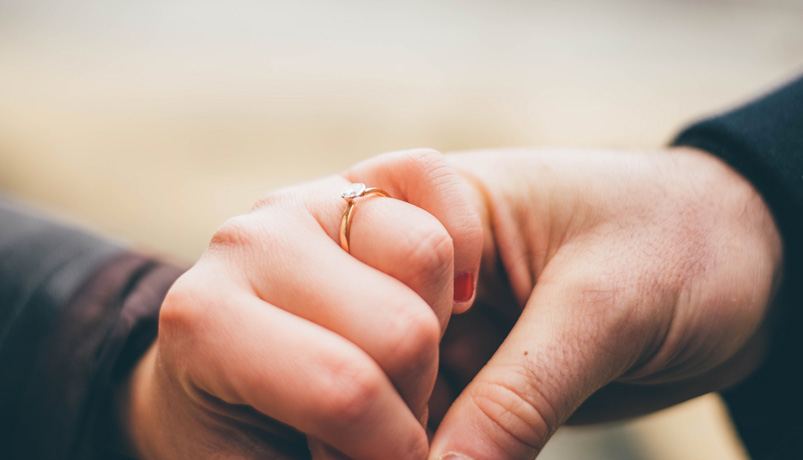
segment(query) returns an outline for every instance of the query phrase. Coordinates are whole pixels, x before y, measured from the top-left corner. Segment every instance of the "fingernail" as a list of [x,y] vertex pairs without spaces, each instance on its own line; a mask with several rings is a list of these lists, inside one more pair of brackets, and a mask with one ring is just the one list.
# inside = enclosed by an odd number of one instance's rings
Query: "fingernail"
[[440,457],[440,460],[472,460],[470,457],[460,454],[452,452],[449,452]]
[[454,300],[460,302],[468,301],[472,298],[474,290],[474,277],[472,272],[465,272],[455,277],[454,283]]

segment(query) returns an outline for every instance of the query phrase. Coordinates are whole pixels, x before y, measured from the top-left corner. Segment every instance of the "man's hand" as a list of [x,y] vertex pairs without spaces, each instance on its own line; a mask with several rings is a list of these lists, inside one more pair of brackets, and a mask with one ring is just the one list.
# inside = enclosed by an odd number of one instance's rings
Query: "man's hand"
[[[486,243],[478,304],[465,317],[454,317],[443,343],[442,364],[449,377],[435,394],[433,407],[446,407],[438,399],[471,380],[445,415],[432,443],[430,459],[466,457],[481,460],[533,458],[559,426],[573,416],[580,422],[605,420],[652,411],[738,382],[758,366],[765,352],[766,316],[780,272],[782,248],[780,237],[766,205],[749,183],[716,158],[692,149],[674,149],[666,152],[638,153],[563,151],[503,151],[470,153],[452,156],[451,161],[475,187],[478,206],[485,218]],[[492,358],[484,366],[507,322],[516,324]]]
[[[427,455],[427,404],[438,369],[438,344],[453,309],[465,310],[472,300],[481,247],[480,221],[460,179],[442,156],[429,150],[384,155],[353,167],[343,175],[268,194],[251,213],[231,219],[217,230],[205,255],[171,288],[161,310],[158,340],[138,366],[119,400],[125,428],[135,455],[142,459],[283,458],[306,457],[306,434],[314,458],[393,459],[419,460]],[[375,197],[359,199],[351,229],[351,255],[338,245],[340,221],[346,204],[338,194],[349,182],[361,182],[387,190],[394,199]]]

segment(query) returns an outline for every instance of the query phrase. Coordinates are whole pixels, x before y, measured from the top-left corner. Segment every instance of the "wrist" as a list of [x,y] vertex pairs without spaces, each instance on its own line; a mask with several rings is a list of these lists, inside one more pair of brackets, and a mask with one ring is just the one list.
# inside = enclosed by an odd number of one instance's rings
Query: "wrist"
[[697,193],[705,193],[710,190],[712,200],[716,200],[724,212],[738,215],[744,231],[750,232],[756,245],[769,257],[774,268],[775,278],[773,292],[776,291],[781,278],[783,263],[783,243],[779,227],[771,210],[763,197],[749,180],[723,160],[711,153],[697,148],[681,146],[669,148],[669,153],[681,159],[683,170],[703,170],[704,180],[698,183],[706,188],[701,191],[697,189]]
[[136,365],[130,374],[113,389],[112,398],[112,419],[111,423],[114,428],[110,443],[115,452],[134,458],[142,459],[155,458],[146,452],[147,445],[153,445],[157,437],[147,431],[157,425],[152,417],[150,398],[153,394],[152,385],[155,367],[157,350],[155,341]]
[[685,171],[700,171],[704,174],[703,180],[697,183],[707,188],[703,190],[695,189],[695,193],[706,193],[700,198],[704,198],[710,193],[711,198],[719,203],[725,212],[738,213],[742,221],[749,225],[748,230],[752,230],[762,244],[766,253],[771,255],[777,272],[782,264],[782,241],[777,224],[768,204],[750,181],[720,158],[708,152],[695,148],[682,146],[670,148],[669,153],[681,159],[681,174]]

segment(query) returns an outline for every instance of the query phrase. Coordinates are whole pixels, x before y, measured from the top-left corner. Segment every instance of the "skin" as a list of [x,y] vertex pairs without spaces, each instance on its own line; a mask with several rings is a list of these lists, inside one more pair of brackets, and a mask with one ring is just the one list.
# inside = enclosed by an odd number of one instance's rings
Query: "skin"
[[[132,455],[145,459],[212,459],[303,458],[307,454],[307,440],[315,458],[394,459],[421,459],[427,457],[427,404],[438,370],[438,344],[452,311],[466,310],[472,300],[453,302],[454,274],[477,273],[481,256],[481,223],[462,180],[439,153],[423,150],[384,155],[360,164],[340,175],[266,195],[249,214],[231,219],[217,230],[207,251],[171,288],[161,308],[158,338],[119,395],[119,406]],[[394,199],[375,197],[359,199],[352,224],[351,256],[339,247],[339,227],[345,203],[338,193],[348,184],[358,181],[383,187]]]
[[[435,396],[444,400],[432,406],[449,407],[433,439],[429,458],[509,459],[534,458],[559,426],[568,421],[588,423],[638,415],[733,385],[755,370],[765,356],[771,300],[781,273],[781,238],[767,206],[750,184],[718,159],[690,148],[655,152],[565,151],[503,151],[466,153],[449,159],[473,185],[486,232],[481,291],[477,306],[467,315],[454,318],[443,345],[442,360],[452,379]],[[452,403],[451,396],[465,384],[465,388]]]
[[[304,458],[307,438],[313,458],[505,459],[534,458],[561,423],[587,423],[630,416],[658,409],[739,382],[759,365],[766,350],[771,300],[780,275],[782,244],[771,214],[752,186],[725,164],[703,152],[684,148],[657,152],[563,151],[490,151],[442,156],[429,151],[380,156],[337,177],[269,195],[250,214],[223,225],[202,259],[174,287],[163,305],[159,338],[120,393],[119,408],[132,452],[141,458]],[[352,227],[352,258],[335,244],[343,202],[333,192],[356,180],[387,189],[396,200],[373,198],[361,201]],[[470,302],[453,302],[453,278],[463,272],[479,273],[476,305],[463,315]],[[423,427],[428,422],[435,435],[429,446]]]

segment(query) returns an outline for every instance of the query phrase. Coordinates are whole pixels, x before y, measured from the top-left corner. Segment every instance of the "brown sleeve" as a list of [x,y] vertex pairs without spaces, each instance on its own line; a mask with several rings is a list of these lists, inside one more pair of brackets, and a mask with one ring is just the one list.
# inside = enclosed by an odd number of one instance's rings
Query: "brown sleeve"
[[183,270],[124,250],[121,246],[101,237],[52,220],[12,201],[0,198],[0,443],[1,458],[35,460],[110,458],[102,450],[105,445],[110,387],[125,376],[157,334],[159,307],[167,291]]
[[125,377],[156,336],[157,332],[159,307],[167,291],[183,270],[127,251],[103,263],[78,289],[62,310],[36,358],[29,383],[20,397],[21,415],[12,440],[11,459],[86,459],[109,458],[103,452],[107,438],[110,388],[116,382]]
[[28,387],[20,395],[21,413],[12,442],[11,459],[73,459],[108,458],[103,452],[108,426],[104,415],[109,413],[109,394],[112,384],[125,377],[156,336],[159,308],[166,292],[182,271],[178,268],[126,252],[102,264],[78,289],[62,310],[36,358]]

